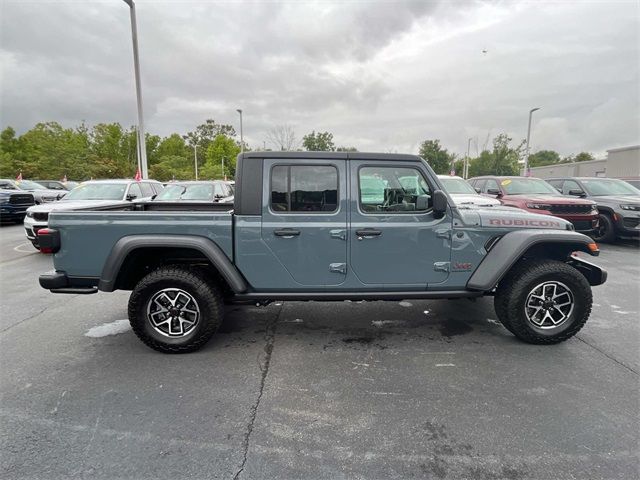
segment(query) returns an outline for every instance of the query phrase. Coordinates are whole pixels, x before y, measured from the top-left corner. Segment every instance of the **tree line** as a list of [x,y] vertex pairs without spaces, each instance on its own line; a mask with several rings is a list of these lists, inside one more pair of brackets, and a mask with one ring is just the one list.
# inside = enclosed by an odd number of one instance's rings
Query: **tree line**
[[[123,128],[119,123],[102,123],[89,127],[83,123],[74,128],[65,128],[55,121],[38,124],[18,137],[12,127],[5,128],[0,134],[0,177],[13,178],[21,172],[24,178],[87,180],[91,178],[129,178],[135,175],[137,168],[137,136],[135,127]],[[174,133],[165,137],[146,133],[146,149],[150,178],[161,181],[194,179],[196,160],[201,180],[235,176],[236,158],[242,148],[233,126],[209,119],[184,135]],[[469,176],[489,175],[519,175],[520,161],[524,153],[524,141],[514,145],[512,138],[503,133],[494,137],[491,145],[469,160]],[[355,147],[335,145],[332,132],[313,131],[298,139],[292,126],[278,125],[267,131],[267,139],[274,150],[311,151],[358,151]],[[422,141],[418,154],[427,161],[437,174],[448,174],[453,166],[457,174],[461,174],[464,158],[449,151],[437,139]],[[531,167],[595,159],[589,152],[563,158],[554,150],[541,150],[528,156]],[[246,143],[243,149],[251,150]]]

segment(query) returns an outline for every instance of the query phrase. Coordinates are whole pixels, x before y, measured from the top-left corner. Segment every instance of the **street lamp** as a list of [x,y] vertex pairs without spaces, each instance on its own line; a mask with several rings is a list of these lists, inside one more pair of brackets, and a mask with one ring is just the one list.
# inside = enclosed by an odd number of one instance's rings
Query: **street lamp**
[[524,166],[524,172],[525,176],[529,176],[528,169],[529,146],[530,142],[530,135],[532,119],[532,116],[535,111],[540,110],[540,107],[537,107],[530,110],[529,114],[528,127],[526,143],[525,159]]
[[195,175],[195,179],[197,182],[198,178],[198,170],[197,151],[197,144],[194,144],[194,157]]
[[239,113],[240,117],[240,126],[241,146],[241,153],[245,152],[244,151],[243,132],[243,120],[242,113],[243,113],[242,109],[237,109],[236,111]]
[[137,35],[135,5],[133,0],[123,0],[130,8],[130,12],[132,35],[135,80],[136,86],[137,105],[138,117],[138,168],[140,169],[142,178],[147,179],[148,175],[146,152],[146,146],[143,122],[142,100],[139,61]]
[[470,145],[472,138],[468,138],[468,146],[464,163],[463,170],[463,178],[467,180],[468,174],[469,159]]

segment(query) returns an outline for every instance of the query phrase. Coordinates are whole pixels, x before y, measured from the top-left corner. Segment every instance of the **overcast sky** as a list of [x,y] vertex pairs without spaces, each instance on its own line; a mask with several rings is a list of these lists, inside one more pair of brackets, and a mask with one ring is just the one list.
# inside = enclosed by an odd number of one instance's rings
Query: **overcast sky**
[[[209,118],[238,127],[236,108],[243,108],[245,140],[254,148],[260,148],[270,126],[290,123],[299,138],[313,129],[332,132],[337,145],[354,146],[362,151],[417,152],[420,141],[438,138],[449,149],[462,154],[472,136],[472,152],[496,134],[507,131],[516,140],[525,139],[529,109],[535,107],[531,151],[549,147],[567,156],[584,150],[603,154],[606,149],[640,143],[640,1],[495,2],[460,1],[456,2],[334,1],[304,2],[164,1],[138,0],[137,10],[146,131],[159,134],[184,133]],[[137,122],[128,6],[120,0],[46,1],[2,0],[0,58],[2,69],[1,127],[12,125],[20,134],[40,121],[57,121],[66,126],[114,121],[129,127]]]

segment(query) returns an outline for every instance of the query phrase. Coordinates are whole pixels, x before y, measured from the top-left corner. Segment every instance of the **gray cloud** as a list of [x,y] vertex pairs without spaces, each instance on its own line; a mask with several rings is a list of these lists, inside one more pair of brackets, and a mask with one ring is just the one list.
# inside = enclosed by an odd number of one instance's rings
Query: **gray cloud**
[[[439,138],[454,151],[463,152],[470,136],[482,146],[487,135],[505,131],[518,140],[525,137],[528,108],[539,106],[532,134],[532,148],[553,148],[564,154],[605,149],[639,142],[639,7],[636,2],[592,2],[555,4],[531,2],[488,3],[478,2],[270,2],[154,2],[140,0],[137,4],[146,124],[149,131],[162,134],[187,131],[208,117],[224,123],[237,123],[236,107],[245,109],[245,136],[251,145],[261,146],[271,125],[285,123],[293,125],[300,137],[312,129],[332,131],[338,143],[366,150],[415,152],[421,139]],[[39,121],[56,120],[66,125],[117,121],[128,126],[136,122],[128,7],[122,1],[82,2],[7,2],[2,3],[0,49],[2,69],[1,125],[13,125],[20,133]]]

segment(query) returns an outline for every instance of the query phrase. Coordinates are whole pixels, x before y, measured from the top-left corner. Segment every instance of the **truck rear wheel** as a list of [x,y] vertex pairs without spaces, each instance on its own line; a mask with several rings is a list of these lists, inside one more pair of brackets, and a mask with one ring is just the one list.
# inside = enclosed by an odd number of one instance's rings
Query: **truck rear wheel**
[[495,310],[502,324],[518,338],[528,343],[537,344],[554,344],[564,341],[576,334],[585,324],[590,314],[592,305],[592,294],[590,285],[582,274],[571,266],[559,261],[551,260],[544,260],[533,262],[524,262],[514,268],[500,283],[494,301]]
[[147,346],[165,353],[183,353],[195,351],[204,345],[215,333],[222,321],[223,315],[223,301],[219,290],[199,273],[180,266],[166,266],[147,274],[134,288],[129,301],[128,311],[130,323],[134,332]]

